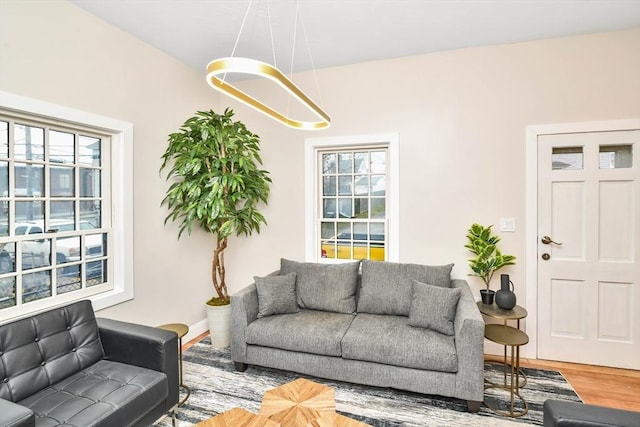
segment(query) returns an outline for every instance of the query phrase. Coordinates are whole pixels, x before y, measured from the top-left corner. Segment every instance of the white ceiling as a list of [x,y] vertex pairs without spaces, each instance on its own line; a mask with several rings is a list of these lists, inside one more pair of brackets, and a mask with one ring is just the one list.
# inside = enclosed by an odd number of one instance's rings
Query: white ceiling
[[[234,56],[245,56],[274,64],[269,22],[270,15],[277,66],[285,73],[290,73],[293,53],[293,71],[344,65],[360,62],[477,46],[511,43],[556,37],[640,27],[640,0],[297,0],[253,0],[249,9],[250,0],[70,0],[80,7],[189,65],[203,72],[210,60],[231,55],[236,37],[241,34]],[[293,45],[297,6],[298,10],[297,44]],[[240,34],[240,28],[247,11],[246,25]]]

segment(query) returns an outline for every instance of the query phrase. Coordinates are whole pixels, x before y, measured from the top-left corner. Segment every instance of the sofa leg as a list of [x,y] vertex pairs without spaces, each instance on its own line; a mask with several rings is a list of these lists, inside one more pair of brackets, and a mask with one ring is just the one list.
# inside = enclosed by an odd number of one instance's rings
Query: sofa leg
[[475,413],[479,411],[482,402],[478,401],[467,400],[467,404],[469,412],[471,412]]
[[248,368],[248,365],[245,363],[239,362],[235,362],[234,360],[235,369],[236,371],[243,372]]

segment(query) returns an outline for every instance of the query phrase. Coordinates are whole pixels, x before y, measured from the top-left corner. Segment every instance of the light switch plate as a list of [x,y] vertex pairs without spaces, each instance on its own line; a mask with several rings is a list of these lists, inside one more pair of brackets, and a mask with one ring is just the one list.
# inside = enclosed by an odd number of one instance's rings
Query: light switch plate
[[500,221],[500,231],[505,232],[515,232],[516,228],[516,223],[515,218],[501,218]]

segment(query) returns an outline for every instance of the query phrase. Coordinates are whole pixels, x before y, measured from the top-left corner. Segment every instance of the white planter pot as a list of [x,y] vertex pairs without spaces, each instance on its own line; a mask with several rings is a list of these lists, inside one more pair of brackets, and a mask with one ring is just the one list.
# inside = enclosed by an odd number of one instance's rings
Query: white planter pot
[[212,306],[205,304],[207,314],[212,347],[217,348],[224,348],[229,346],[231,341],[230,337],[231,321],[231,305],[229,304],[222,306]]

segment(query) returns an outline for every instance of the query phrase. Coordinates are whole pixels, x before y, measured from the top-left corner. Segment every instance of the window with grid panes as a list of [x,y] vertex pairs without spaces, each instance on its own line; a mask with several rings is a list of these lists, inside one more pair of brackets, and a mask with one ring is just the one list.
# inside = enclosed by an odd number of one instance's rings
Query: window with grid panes
[[39,308],[69,300],[69,295],[78,299],[113,289],[109,281],[110,261],[108,246],[110,227],[109,207],[111,202],[103,186],[110,181],[109,158],[110,135],[99,131],[23,115],[14,115],[0,110],[0,316],[34,304]]
[[320,257],[326,259],[354,260],[359,259],[386,260],[387,236],[387,194],[388,148],[384,145],[351,149],[323,150],[318,151],[318,170],[321,176],[320,183],[320,206],[321,214],[319,219],[320,245]]

